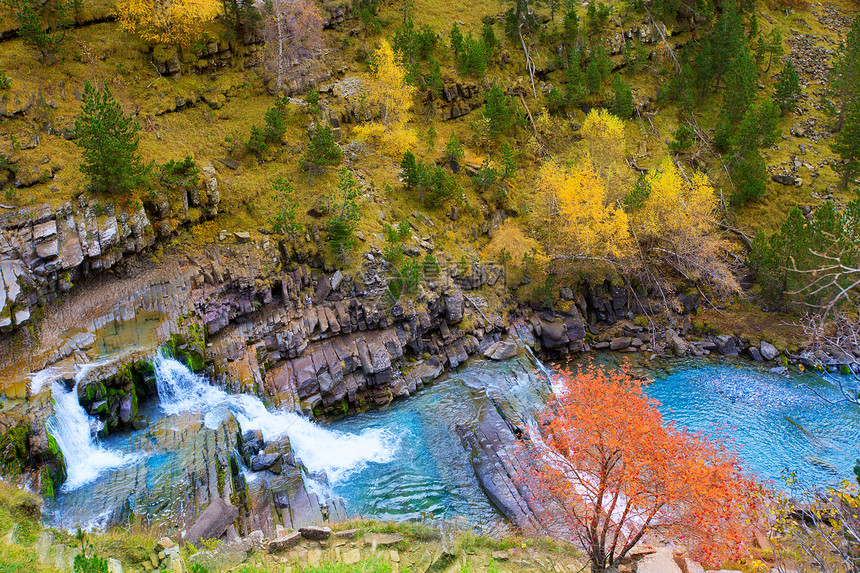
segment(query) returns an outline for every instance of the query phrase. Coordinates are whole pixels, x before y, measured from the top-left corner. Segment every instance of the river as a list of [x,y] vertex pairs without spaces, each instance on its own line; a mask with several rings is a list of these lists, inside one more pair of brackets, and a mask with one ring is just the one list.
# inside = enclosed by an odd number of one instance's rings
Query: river
[[[456,431],[456,425],[473,423],[488,406],[504,409],[506,418],[529,424],[550,393],[550,386],[530,356],[522,355],[501,363],[475,359],[412,397],[394,402],[385,409],[347,416],[325,425],[317,425],[292,412],[271,411],[254,395],[227,395],[171,358],[155,357],[160,403],[146,406],[151,427],[98,441],[90,436],[95,422],[82,411],[74,393],[58,385],[53,388],[57,413],[50,423],[69,464],[69,480],[46,510],[47,523],[70,529],[79,525],[101,527],[123,513],[170,519],[178,499],[183,499],[219,453],[231,447],[236,430],[260,429],[268,441],[287,434],[295,454],[308,469],[307,483],[323,497],[332,495],[344,498],[348,513],[383,519],[441,518],[462,521],[489,532],[507,528],[505,520],[483,493]],[[860,458],[860,412],[854,405],[827,403],[810,390],[835,400],[839,393],[828,379],[812,374],[780,376],[748,361],[700,360],[670,360],[653,369],[632,366],[653,380],[644,391],[658,402],[665,419],[697,431],[718,432],[734,442],[746,467],[772,486],[782,489],[784,472],[793,472],[804,486],[818,489],[851,477],[855,459]],[[597,360],[602,367],[615,367],[624,356],[605,353]],[[245,470],[250,483],[256,478]]]

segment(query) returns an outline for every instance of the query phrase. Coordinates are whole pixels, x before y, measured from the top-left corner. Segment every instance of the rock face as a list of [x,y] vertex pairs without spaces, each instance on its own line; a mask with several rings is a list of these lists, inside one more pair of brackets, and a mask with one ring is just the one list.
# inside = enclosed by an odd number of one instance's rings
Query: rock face
[[202,513],[188,530],[185,535],[185,541],[195,545],[199,544],[201,540],[208,539],[216,539],[222,536],[230,525],[239,517],[239,509],[219,498],[214,498],[206,510]]
[[[189,221],[188,200],[178,203],[179,211],[172,211],[170,203],[154,199],[136,207],[110,203],[106,204],[82,194],[77,200],[64,204],[54,212],[45,207],[31,211],[23,209],[0,216],[0,332],[11,332],[27,322],[36,306],[48,303],[71,290],[73,283],[97,271],[111,269],[128,256],[140,253],[152,245],[158,236],[170,236],[180,223]],[[210,217],[217,215],[220,196],[212,186],[213,178],[206,179],[205,191],[193,190],[196,200]]]

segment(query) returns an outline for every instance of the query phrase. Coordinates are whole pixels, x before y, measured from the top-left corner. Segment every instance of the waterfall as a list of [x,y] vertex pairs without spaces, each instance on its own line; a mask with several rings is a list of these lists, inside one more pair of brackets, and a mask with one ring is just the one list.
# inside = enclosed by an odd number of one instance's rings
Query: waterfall
[[242,430],[260,430],[267,442],[287,435],[295,454],[312,474],[325,473],[331,485],[335,485],[365,468],[370,463],[384,464],[392,461],[397,453],[400,438],[388,429],[366,429],[358,434],[326,429],[295,413],[268,409],[260,399],[250,394],[232,395],[212,386],[175,359],[158,355],[153,359],[161,408],[169,415],[185,411],[204,411],[204,424],[209,428],[216,428],[230,414],[235,416]]
[[54,437],[64,457],[67,473],[67,479],[62,488],[65,493],[92,481],[106,470],[117,467],[136,459],[136,456],[128,455],[103,447],[93,435],[101,428],[101,422],[89,415],[80,404],[77,389],[79,376],[77,376],[74,386],[70,391],[57,382],[52,382],[52,396],[54,404],[54,414],[47,420],[46,427],[50,435]]

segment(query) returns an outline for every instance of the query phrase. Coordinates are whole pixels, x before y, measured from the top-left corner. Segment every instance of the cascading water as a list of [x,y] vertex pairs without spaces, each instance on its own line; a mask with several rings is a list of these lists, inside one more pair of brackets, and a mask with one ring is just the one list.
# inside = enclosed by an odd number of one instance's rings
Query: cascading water
[[287,435],[295,454],[312,474],[325,473],[331,486],[342,482],[348,477],[363,470],[369,463],[384,464],[393,461],[401,439],[389,429],[364,429],[359,434],[325,429],[292,412],[270,411],[259,398],[246,394],[232,395],[210,385],[201,377],[193,373],[177,360],[159,355],[154,360],[157,388],[162,409],[168,414],[176,414],[185,411],[205,411],[204,424],[211,429],[217,428],[230,412],[236,417],[243,431],[260,429],[266,442]]
[[86,413],[79,401],[77,388],[80,372],[71,391],[55,381],[52,385],[52,395],[55,413],[47,420],[47,430],[54,438],[65,459],[68,477],[61,490],[67,492],[72,491],[96,479],[100,474],[109,469],[115,468],[134,460],[136,456],[125,454],[104,448],[93,435],[100,429],[100,422]]

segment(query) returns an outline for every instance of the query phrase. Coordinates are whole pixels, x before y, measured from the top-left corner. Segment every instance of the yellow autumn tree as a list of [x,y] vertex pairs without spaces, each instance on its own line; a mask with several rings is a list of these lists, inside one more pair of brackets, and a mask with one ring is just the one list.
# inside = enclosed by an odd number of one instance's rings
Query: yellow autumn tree
[[672,161],[666,161],[656,170],[650,171],[646,178],[648,197],[633,216],[636,233],[644,251],[654,259],[663,262],[692,282],[708,285],[716,294],[729,295],[741,291],[733,268],[724,255],[733,247],[721,237],[715,215],[718,204],[718,199],[707,177],[700,173],[685,174]]
[[623,197],[624,191],[632,184],[633,174],[626,160],[626,138],[624,128],[624,122],[604,109],[594,109],[589,112],[583,124],[581,131],[585,148],[594,171],[600,176],[609,191],[606,200],[614,202]]
[[162,44],[186,47],[201,37],[204,25],[215,19],[219,12],[221,3],[217,0],[117,0],[117,16],[121,28],[136,35],[149,44]]
[[356,138],[373,143],[383,151],[394,156],[399,156],[417,143],[417,138],[413,132],[407,128],[408,114],[412,107],[415,88],[406,82],[407,71],[395,54],[389,43],[384,38],[374,56],[375,68],[371,78],[365,83],[366,102],[372,109],[372,113],[377,119],[357,127],[355,131]]
[[539,192],[543,195],[551,225],[559,232],[559,236],[549,241],[569,258],[620,260],[628,257],[633,244],[627,214],[615,205],[606,203],[607,187],[588,162],[571,170],[564,169],[550,160],[541,168],[538,181]]

